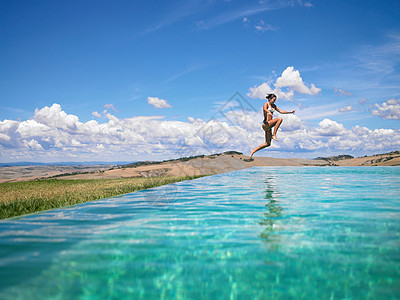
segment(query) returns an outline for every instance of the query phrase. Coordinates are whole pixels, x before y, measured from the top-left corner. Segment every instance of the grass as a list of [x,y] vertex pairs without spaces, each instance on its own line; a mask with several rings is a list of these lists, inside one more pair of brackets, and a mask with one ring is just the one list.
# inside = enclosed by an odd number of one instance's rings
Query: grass
[[41,211],[73,205],[123,194],[180,181],[193,179],[203,176],[172,176],[168,177],[142,178],[102,179],[72,180],[65,180],[49,179],[20,182],[0,183],[0,219],[8,218]]

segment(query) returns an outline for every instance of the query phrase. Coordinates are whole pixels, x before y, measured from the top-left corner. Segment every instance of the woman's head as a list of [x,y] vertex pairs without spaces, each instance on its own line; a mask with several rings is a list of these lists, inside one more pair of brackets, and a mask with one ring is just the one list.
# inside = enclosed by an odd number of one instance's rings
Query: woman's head
[[275,101],[277,97],[276,96],[275,94],[268,94],[266,97],[267,100],[268,98],[268,101]]

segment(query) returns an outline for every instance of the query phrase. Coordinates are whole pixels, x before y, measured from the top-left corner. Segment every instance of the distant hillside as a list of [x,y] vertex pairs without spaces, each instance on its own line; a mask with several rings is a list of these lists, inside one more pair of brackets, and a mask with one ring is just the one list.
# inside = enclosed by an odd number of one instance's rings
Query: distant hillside
[[199,158],[209,157],[210,158],[214,158],[218,156],[225,155],[243,155],[243,153],[242,152],[234,151],[225,151],[227,152],[213,154],[207,156],[203,154],[204,155],[199,155],[195,156],[185,157],[160,161],[141,161],[127,164],[119,165],[118,168],[135,168],[140,166],[153,165],[162,163],[179,162],[184,162]]
[[210,155],[202,155],[185,157],[157,162],[147,161],[120,166],[101,172],[78,174],[67,176],[59,176],[58,179],[107,179],[129,177],[153,177],[166,176],[209,175],[223,173],[252,167],[265,166],[329,166],[330,164],[323,160],[317,160],[293,158],[254,157],[254,159],[250,161],[248,156],[244,155],[240,152],[234,151],[229,151]]
[[[372,155],[370,156],[379,156],[394,155],[400,155],[400,151],[393,151],[391,152],[382,154],[378,154]],[[366,157],[365,155],[364,157]]]
[[370,165],[398,165],[398,163],[394,161],[398,161],[400,156],[400,151],[392,151],[392,152],[384,154],[383,154],[374,155],[367,158],[372,158],[362,163],[363,166]]
[[342,154],[342,155],[335,156],[323,157],[318,157],[314,159],[318,160],[333,161],[337,161],[346,159],[350,159],[354,158],[353,156],[349,155]]
[[395,166],[399,165],[400,159],[400,151],[392,151],[392,152],[381,154],[377,154],[369,156],[357,157],[352,157],[354,156],[344,154],[336,156],[319,157],[315,159],[318,160],[326,161],[329,165],[334,166]]
[[[392,151],[392,152],[380,154],[377,154],[369,156],[366,155],[362,157],[358,157],[356,158],[350,155],[342,154],[342,155],[323,157],[318,157],[314,159],[317,160],[323,160],[328,162],[332,165],[336,165],[339,161],[349,160],[351,161],[360,160],[364,159],[369,158],[359,165],[373,165],[390,160],[396,158],[400,155],[400,151]],[[342,165],[342,163],[339,164]]]
[[346,159],[334,161],[332,160],[328,162],[332,165],[349,166],[400,166],[400,151],[392,151],[392,152],[367,156]]
[[344,154],[336,156],[322,157],[316,159],[257,157],[250,161],[248,156],[236,151],[228,151],[226,152],[209,155],[200,155],[160,161],[148,161],[125,164],[105,165],[79,165],[61,166],[63,165],[22,166],[0,167],[0,182],[27,180],[46,178],[69,179],[107,179],[133,177],[185,176],[190,175],[207,175],[216,174],[254,167],[263,166],[316,166],[320,167],[331,166],[400,166],[400,151],[394,151],[389,153],[355,158],[353,156]]
[[121,165],[129,163],[125,161],[108,162],[100,161],[86,161],[84,162],[51,162],[47,163],[39,162],[10,162],[0,163],[0,167],[4,167],[23,166],[85,166],[104,165],[108,166],[115,165]]

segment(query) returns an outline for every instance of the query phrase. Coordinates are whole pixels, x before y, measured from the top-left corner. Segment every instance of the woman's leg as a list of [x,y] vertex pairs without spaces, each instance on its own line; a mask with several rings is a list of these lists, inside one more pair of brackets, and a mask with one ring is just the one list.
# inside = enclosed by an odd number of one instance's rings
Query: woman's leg
[[252,159],[252,157],[254,154],[256,152],[260,150],[270,146],[271,144],[271,139],[272,135],[271,133],[271,129],[265,129],[267,128],[265,124],[262,125],[262,126],[265,131],[265,138],[266,142],[251,150],[250,158],[248,159]]
[[277,141],[278,141],[278,140],[276,136],[277,131],[279,128],[283,120],[281,117],[279,117],[270,121],[272,123],[273,121],[273,125],[271,124],[272,126],[270,127],[274,126],[274,131],[272,135],[272,138]]

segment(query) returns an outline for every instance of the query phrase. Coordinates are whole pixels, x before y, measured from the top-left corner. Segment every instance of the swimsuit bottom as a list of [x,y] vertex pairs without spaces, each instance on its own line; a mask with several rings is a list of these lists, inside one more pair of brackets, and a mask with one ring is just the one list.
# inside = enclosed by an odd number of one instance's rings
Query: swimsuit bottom
[[265,120],[264,119],[262,123],[266,125],[267,126],[267,130],[271,130],[271,129],[267,121]]

